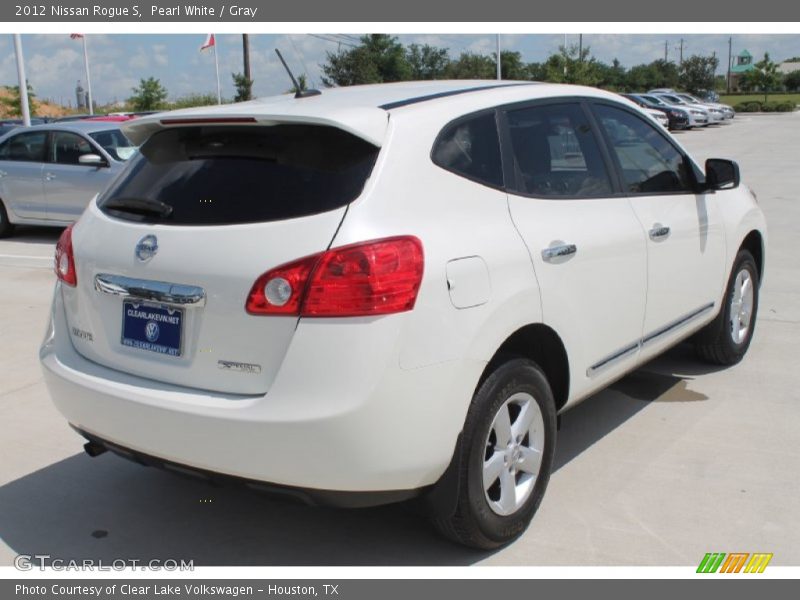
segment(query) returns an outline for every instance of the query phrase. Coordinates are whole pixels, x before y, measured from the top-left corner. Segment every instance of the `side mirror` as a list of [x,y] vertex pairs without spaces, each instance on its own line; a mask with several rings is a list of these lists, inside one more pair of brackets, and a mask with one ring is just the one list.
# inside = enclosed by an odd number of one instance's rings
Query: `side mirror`
[[735,161],[724,159],[707,159],[705,165],[706,188],[715,190],[720,189],[730,189],[738,187],[740,183],[740,173],[738,165]]
[[97,167],[106,166],[106,162],[99,154],[89,153],[79,156],[79,164],[97,166]]

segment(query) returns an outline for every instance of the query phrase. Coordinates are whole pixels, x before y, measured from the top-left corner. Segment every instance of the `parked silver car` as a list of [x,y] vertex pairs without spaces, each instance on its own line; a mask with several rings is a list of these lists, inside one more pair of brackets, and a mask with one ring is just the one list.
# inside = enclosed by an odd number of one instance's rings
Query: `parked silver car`
[[54,123],[13,129],[0,139],[0,238],[12,232],[14,224],[65,226],[77,220],[90,200],[110,183],[122,169],[126,160],[136,152],[136,148],[124,135],[116,122],[80,122]]

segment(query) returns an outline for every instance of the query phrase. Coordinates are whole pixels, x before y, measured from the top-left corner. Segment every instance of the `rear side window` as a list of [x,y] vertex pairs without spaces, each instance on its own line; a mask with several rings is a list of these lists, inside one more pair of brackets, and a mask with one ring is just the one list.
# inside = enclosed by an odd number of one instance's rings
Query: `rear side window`
[[210,126],[172,127],[155,133],[128,162],[128,166],[99,200],[100,209],[114,217],[130,220],[180,225],[220,225],[276,221],[318,214],[344,206],[359,196],[375,162],[379,148],[337,128],[309,125],[239,126]]
[[447,126],[438,137],[432,153],[433,162],[444,169],[478,182],[494,187],[501,187],[503,183],[499,138],[494,113],[487,113],[456,122]]
[[5,141],[0,147],[0,160],[35,162],[44,162],[45,158],[47,131],[37,131],[18,134]]
[[595,105],[593,108],[619,162],[626,190],[632,193],[646,194],[657,193],[687,193],[691,191],[691,185],[683,155],[659,132],[658,126],[646,122],[641,118],[626,111],[605,105]]
[[538,197],[587,197],[606,196],[612,194],[612,184],[600,149],[584,112],[579,104],[553,104],[508,111],[508,122],[514,157],[514,167],[519,191]]

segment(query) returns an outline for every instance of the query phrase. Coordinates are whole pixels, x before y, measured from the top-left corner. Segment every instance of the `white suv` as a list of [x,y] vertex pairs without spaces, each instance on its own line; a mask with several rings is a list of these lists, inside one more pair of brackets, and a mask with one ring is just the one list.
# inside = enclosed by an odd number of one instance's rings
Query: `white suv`
[[287,96],[145,117],[125,124],[125,133],[142,151],[58,243],[52,320],[40,353],[46,381],[56,406],[85,439],[91,456],[108,449],[141,462],[339,506],[364,506],[420,497],[443,532],[464,544],[488,549],[509,542],[523,531],[543,498],[555,450],[557,415],[690,335],[703,359],[726,365],[741,360],[752,337],[764,264],[765,220],[733,161],[708,160],[703,171],[651,117],[616,95],[589,88],[543,84],[454,81],[394,84],[334,89],[309,97]]

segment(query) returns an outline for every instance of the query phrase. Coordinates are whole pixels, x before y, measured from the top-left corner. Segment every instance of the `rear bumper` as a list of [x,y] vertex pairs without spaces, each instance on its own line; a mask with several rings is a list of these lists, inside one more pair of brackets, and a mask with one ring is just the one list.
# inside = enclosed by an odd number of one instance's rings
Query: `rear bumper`
[[286,487],[325,492],[391,492],[396,496],[411,495],[437,481],[449,464],[475,384],[484,366],[481,362],[451,361],[413,370],[400,369],[398,357],[403,320],[409,313],[368,320],[353,319],[348,325],[321,319],[301,322],[269,393],[264,396],[233,396],[170,385],[116,371],[87,360],[76,352],[69,338],[60,290],[56,285],[49,331],[39,353],[45,380],[56,408],[85,436],[125,450],[131,454],[208,473],[220,474]]
[[396,490],[365,492],[347,492],[277,485],[256,480],[233,476],[204,470],[166,460],[123,447],[86,432],[73,425],[73,429],[96,447],[100,447],[115,454],[144,466],[153,467],[208,482],[214,485],[244,487],[276,497],[292,499],[313,506],[325,506],[341,508],[362,508],[399,502],[411,499],[423,494],[427,488],[412,490]]

